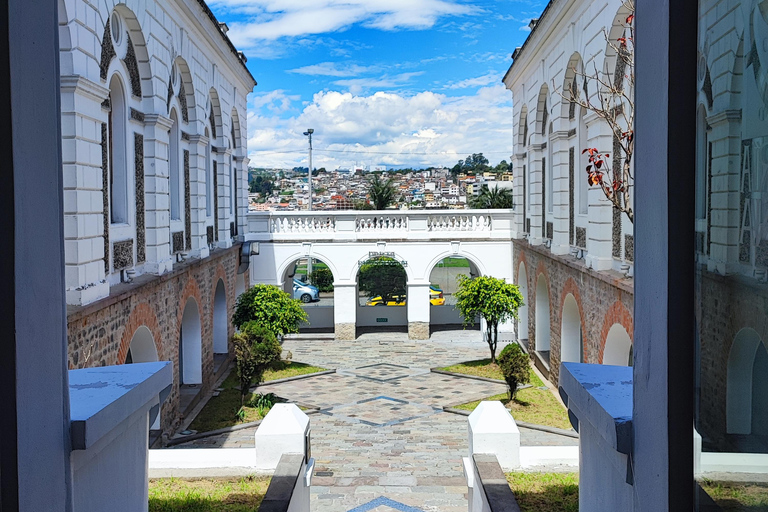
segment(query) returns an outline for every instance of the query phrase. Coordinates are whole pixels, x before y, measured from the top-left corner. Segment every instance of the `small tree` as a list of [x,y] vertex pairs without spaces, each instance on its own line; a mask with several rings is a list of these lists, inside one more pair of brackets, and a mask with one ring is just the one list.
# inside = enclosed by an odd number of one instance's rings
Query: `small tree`
[[239,332],[234,335],[232,339],[235,356],[235,368],[240,383],[241,399],[241,405],[245,404],[251,386],[255,383],[257,387],[262,381],[264,372],[273,363],[280,360],[282,348],[273,333],[255,321],[250,321],[242,325]]
[[251,321],[255,321],[277,337],[290,333],[297,333],[300,323],[307,321],[308,317],[299,300],[294,299],[287,293],[273,285],[257,284],[241,294],[237,301],[233,318],[233,325],[240,330],[244,324]]
[[375,210],[385,210],[390,204],[394,202],[397,191],[395,187],[393,177],[384,181],[377,172],[369,181],[369,189],[368,193],[370,200],[373,205]]
[[515,342],[506,346],[501,352],[498,358],[498,363],[508,386],[509,396],[510,401],[514,399],[519,384],[527,384],[530,380],[529,358]]
[[323,267],[318,267],[313,269],[312,273],[308,275],[308,279],[311,284],[317,287],[320,292],[332,292],[334,288],[333,285],[334,278],[330,269]]
[[507,283],[502,279],[484,276],[472,278],[460,274],[457,278],[458,284],[458,289],[455,294],[456,300],[456,306],[464,320],[464,325],[472,325],[477,315],[486,320],[486,330],[485,337],[490,349],[492,362],[496,362],[495,354],[498,340],[498,324],[506,321],[517,318],[518,309],[525,304],[517,285]]
[[378,257],[365,262],[360,268],[358,281],[360,290],[372,297],[379,294],[385,302],[392,300],[394,296],[403,297],[406,293],[406,280],[407,278],[405,270],[399,262],[389,257]]
[[483,185],[480,193],[477,197],[472,199],[470,203],[471,208],[476,209],[496,209],[513,208],[514,204],[512,190],[505,188],[499,188],[497,185],[490,189],[487,185]]

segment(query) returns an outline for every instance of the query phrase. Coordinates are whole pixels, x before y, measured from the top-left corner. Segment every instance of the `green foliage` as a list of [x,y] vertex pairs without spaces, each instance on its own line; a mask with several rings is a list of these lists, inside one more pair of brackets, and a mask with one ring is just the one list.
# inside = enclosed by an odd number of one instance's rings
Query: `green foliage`
[[332,292],[334,288],[333,283],[334,279],[331,271],[326,267],[313,268],[313,272],[308,277],[309,282],[313,285],[317,287],[320,292]]
[[250,387],[254,384],[258,386],[262,381],[265,370],[272,364],[280,359],[282,348],[273,333],[255,321],[244,323],[240,328],[240,331],[233,336],[233,342],[235,357],[235,368],[240,384],[241,404],[245,403],[245,399],[248,395]]
[[480,195],[470,201],[470,206],[474,209],[500,209],[513,208],[514,204],[512,191],[511,189],[494,187],[490,189],[487,185],[483,185]]
[[358,279],[359,289],[371,297],[379,295],[386,301],[392,300],[393,296],[405,296],[406,292],[406,282],[407,278],[405,270],[399,262],[387,257],[379,257],[369,260],[360,267]]
[[482,276],[472,279],[464,275],[459,275],[457,279],[458,283],[458,289],[455,294],[456,302],[455,308],[459,311],[466,325],[472,325],[478,315],[486,320],[486,330],[485,337],[490,349],[492,362],[495,362],[495,353],[498,337],[498,324],[517,318],[517,311],[524,303],[522,295],[516,285],[507,283],[502,279],[486,276]]
[[233,323],[236,328],[241,328],[246,322],[255,321],[277,337],[285,334],[298,332],[299,323],[307,322],[308,317],[299,300],[294,299],[287,293],[273,285],[257,284],[241,294],[237,301],[233,318]]
[[385,210],[390,204],[394,202],[397,190],[394,184],[394,179],[392,178],[387,179],[386,181],[382,179],[380,174],[376,173],[371,178],[369,181],[369,189],[368,193],[370,200],[373,205],[375,210]]
[[499,164],[494,169],[497,173],[501,173],[506,172],[510,170],[510,167],[506,160],[501,160]]
[[354,202],[353,210],[374,210],[374,207],[367,201],[362,200],[358,200]]
[[469,173],[475,174],[484,172],[490,169],[488,159],[484,157],[482,153],[469,155],[466,160],[459,160],[457,164],[451,169],[451,173],[454,177],[459,174],[462,173],[468,174]]
[[273,393],[263,394],[259,393],[254,396],[249,403],[250,407],[256,408],[261,416],[266,416],[266,414],[273,406],[273,405],[279,401],[278,397]]
[[528,383],[530,379],[529,358],[516,343],[506,345],[499,355],[498,359],[498,363],[508,387],[510,400],[514,399],[519,384],[524,384]]
[[249,173],[249,193],[259,193],[266,196],[271,194],[274,188],[274,184],[271,177],[258,174],[254,175]]

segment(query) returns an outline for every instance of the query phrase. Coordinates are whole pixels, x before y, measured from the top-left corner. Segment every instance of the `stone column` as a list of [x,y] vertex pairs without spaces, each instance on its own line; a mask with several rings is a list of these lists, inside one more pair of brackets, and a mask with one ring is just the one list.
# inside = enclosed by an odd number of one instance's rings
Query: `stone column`
[[358,305],[358,292],[357,283],[344,283],[334,282],[334,314],[335,336],[336,340],[356,340],[356,316]]
[[568,132],[564,130],[560,130],[553,133],[550,137],[550,142],[553,146],[552,151],[553,161],[550,168],[553,173],[553,197],[554,201],[553,208],[553,236],[551,248],[552,253],[558,255],[568,254],[570,250],[569,221],[570,217],[569,192],[571,185],[569,181],[569,155]]
[[[613,228],[613,210],[612,205],[606,198],[600,187],[589,187],[588,196],[589,201],[588,218],[588,226],[587,254],[585,260],[588,266],[596,270],[606,270],[612,268],[613,263],[612,250]],[[587,132],[588,147],[593,147],[603,152],[607,152],[613,156],[613,134],[608,125],[593,113],[588,113],[585,117]]]
[[169,131],[172,125],[171,119],[160,114],[145,114],[145,160],[149,163],[145,167],[145,195],[146,261],[145,268],[146,272],[161,275],[173,269],[170,242],[169,164],[168,160],[169,140]]
[[216,194],[216,217],[218,220],[218,240],[216,243],[217,247],[224,248],[228,248],[232,246],[232,242],[230,234],[230,168],[229,159],[232,153],[231,149],[214,146],[215,160],[217,163],[216,169],[217,173],[215,196]]
[[[545,241],[542,235],[543,225],[543,190],[542,183],[543,179],[542,166],[542,159],[546,150],[546,146],[542,143],[530,144],[527,169],[529,190],[527,192],[530,200],[527,206],[528,216],[530,223],[529,242],[533,245],[540,245]],[[543,141],[544,137],[537,136],[537,138]]]
[[249,159],[246,157],[244,149],[238,148],[233,158],[233,164],[236,170],[236,187],[237,207],[235,213],[235,221],[237,225],[237,231],[239,237],[246,233],[246,216],[248,212],[248,165]]
[[105,249],[108,226],[108,191],[105,187],[105,180],[108,176],[108,163],[106,159],[107,135],[106,131],[108,112],[102,105],[109,93],[109,89],[80,76],[62,76],[61,81],[61,121],[62,135],[65,268],[66,298],[68,304],[77,305],[87,304],[109,295],[109,285],[105,278],[109,251]]
[[409,339],[418,340],[428,340],[430,336],[430,311],[429,282],[407,283],[407,307],[408,329]]
[[514,173],[513,190],[515,212],[512,238],[523,238],[525,231],[525,210],[524,208],[525,200],[523,192],[524,190],[524,180],[523,167],[526,163],[525,153],[521,151],[512,157]]
[[190,200],[192,246],[191,255],[195,257],[204,258],[210,254],[206,238],[206,178],[206,150],[210,139],[202,135],[190,135],[190,185],[191,191]]

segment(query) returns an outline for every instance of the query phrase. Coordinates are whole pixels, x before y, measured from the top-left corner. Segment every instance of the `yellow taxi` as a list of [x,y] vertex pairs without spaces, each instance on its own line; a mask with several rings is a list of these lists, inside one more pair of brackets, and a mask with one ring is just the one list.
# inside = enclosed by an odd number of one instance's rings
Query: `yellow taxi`
[[[385,301],[380,295],[375,297],[371,298],[366,302],[366,306],[406,306],[406,296],[393,296],[391,300]],[[442,290],[434,286],[430,286],[430,304],[437,306],[445,305],[445,299]]]

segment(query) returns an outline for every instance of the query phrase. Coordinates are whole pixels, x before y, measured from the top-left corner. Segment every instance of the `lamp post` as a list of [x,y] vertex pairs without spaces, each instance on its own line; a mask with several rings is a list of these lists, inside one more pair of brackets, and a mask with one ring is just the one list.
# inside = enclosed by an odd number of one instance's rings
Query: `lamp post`
[[311,211],[312,209],[312,187],[313,189],[312,180],[312,135],[314,131],[311,127],[306,132],[302,133],[309,138],[309,157],[308,180],[308,197],[309,195],[308,210]]

